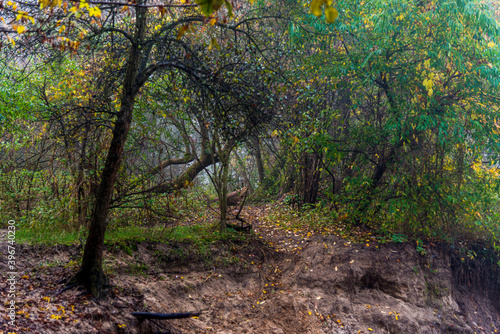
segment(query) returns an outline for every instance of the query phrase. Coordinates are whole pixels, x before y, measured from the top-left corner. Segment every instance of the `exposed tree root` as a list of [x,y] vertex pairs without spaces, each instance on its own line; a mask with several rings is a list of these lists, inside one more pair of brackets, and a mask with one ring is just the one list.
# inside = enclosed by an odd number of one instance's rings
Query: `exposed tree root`
[[91,271],[89,275],[80,270],[67,284],[68,287],[73,285],[78,286],[83,286],[88,293],[92,295],[95,299],[99,299],[103,298],[106,294],[106,289],[108,286],[107,279],[103,271],[95,269]]

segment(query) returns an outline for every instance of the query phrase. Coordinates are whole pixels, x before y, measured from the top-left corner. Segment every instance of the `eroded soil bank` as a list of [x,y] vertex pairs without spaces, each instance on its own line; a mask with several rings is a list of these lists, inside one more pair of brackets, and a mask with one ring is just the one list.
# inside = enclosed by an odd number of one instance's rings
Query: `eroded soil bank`
[[[500,333],[500,284],[494,271],[488,272],[467,259],[463,260],[438,247],[426,249],[425,255],[418,254],[414,246],[407,244],[374,245],[370,244],[353,244],[339,237],[317,235],[301,241],[300,251],[278,251],[257,237],[217,243],[201,251],[188,243],[167,244],[144,242],[107,250],[106,267],[113,287],[107,299],[97,302],[76,289],[55,295],[63,286],[63,280],[75,272],[80,249],[68,246],[48,247],[22,246],[21,253],[18,305],[18,332],[41,333],[301,333]],[[129,314],[134,311],[165,312],[201,311],[199,318],[139,323]],[[3,277],[0,312],[5,320],[6,281]],[[2,244],[1,271],[6,272],[5,250]],[[8,333],[5,322],[0,333]]]

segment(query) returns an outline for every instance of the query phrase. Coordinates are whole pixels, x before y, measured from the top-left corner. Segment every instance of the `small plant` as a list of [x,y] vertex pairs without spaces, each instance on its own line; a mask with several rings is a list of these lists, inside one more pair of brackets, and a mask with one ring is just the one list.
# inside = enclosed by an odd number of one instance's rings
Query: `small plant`
[[296,206],[299,202],[299,195],[297,194],[289,194],[285,196],[284,201],[283,199],[284,204],[292,206]]
[[416,250],[421,256],[425,256],[426,255],[426,251],[424,247],[423,246],[423,242],[419,239],[417,239],[417,243]]
[[397,243],[402,243],[407,242],[408,239],[407,239],[406,235],[398,233],[394,233],[392,236],[392,242]]
[[416,276],[417,275],[418,277],[419,273],[419,269],[418,271],[419,267],[417,266],[413,266],[412,269]]
[[147,265],[143,263],[138,262],[135,264],[130,266],[130,273],[134,275],[140,275],[145,277],[149,275],[147,273],[148,269],[149,269]]

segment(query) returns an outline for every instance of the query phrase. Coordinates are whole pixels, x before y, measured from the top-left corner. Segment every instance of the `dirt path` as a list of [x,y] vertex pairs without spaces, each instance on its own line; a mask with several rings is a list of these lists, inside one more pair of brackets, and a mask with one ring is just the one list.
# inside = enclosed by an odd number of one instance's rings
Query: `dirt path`
[[[140,327],[144,333],[290,333],[498,333],[500,329],[499,305],[494,303],[496,292],[487,288],[467,291],[455,285],[449,256],[429,249],[425,257],[420,256],[411,245],[379,246],[372,243],[355,244],[335,236],[328,236],[310,231],[295,231],[283,228],[282,223],[265,221],[271,207],[249,207],[244,218],[253,225],[257,238],[238,242],[230,241],[214,245],[204,258],[194,253],[190,244],[142,242],[131,256],[122,250],[109,250],[106,254],[105,266],[113,286],[107,299],[97,302],[81,291],[72,290],[56,295],[64,285],[63,280],[74,274],[81,249],[67,246],[49,247],[19,247],[18,294],[16,298],[18,333],[137,333]],[[140,326],[130,314],[134,311],[165,312],[203,311],[198,318],[168,321],[146,322]],[[2,242],[0,269],[6,273],[5,242]],[[0,313],[4,319],[6,292],[5,286],[1,293]],[[8,333],[4,322],[0,327],[0,334]]]

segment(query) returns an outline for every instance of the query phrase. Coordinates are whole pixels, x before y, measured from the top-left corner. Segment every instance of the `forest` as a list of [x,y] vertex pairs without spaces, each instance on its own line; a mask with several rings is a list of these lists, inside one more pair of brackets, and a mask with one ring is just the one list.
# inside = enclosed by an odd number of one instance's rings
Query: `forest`
[[[6,305],[15,299],[16,320],[35,334],[19,294],[35,276],[52,288],[52,298],[42,291],[39,300],[84,295],[96,304],[116,298],[118,275],[110,261],[135,262],[124,271],[151,280],[154,265],[161,260],[167,269],[197,263],[210,269],[207,279],[225,267],[255,265],[251,254],[262,247],[260,263],[284,273],[282,254],[314,254],[344,242],[364,250],[398,247],[392,254],[408,247],[420,260],[408,267],[417,275],[421,267],[433,274],[429,260],[447,253],[454,278],[449,288],[475,286],[491,298],[493,316],[484,333],[500,331],[500,33],[500,2],[493,0],[11,0],[0,0],[0,205],[3,278],[15,272],[15,298],[1,300]],[[393,329],[351,325],[337,317],[316,311],[316,320],[327,328],[317,333],[424,333],[421,320]],[[358,280],[365,286],[387,292],[385,274],[369,272]],[[35,328],[41,333],[94,333],[88,328],[61,330],[53,313],[48,324]],[[101,333],[129,333],[125,317],[109,328],[95,327]],[[45,254],[59,254],[61,249],[71,255],[59,262],[38,261]],[[165,329],[164,333],[205,333],[179,324],[182,329]],[[291,333],[310,333],[309,324],[296,331],[275,325]],[[426,296],[437,296],[426,277]],[[478,331],[479,319],[462,324]],[[270,327],[261,331],[249,329],[248,333],[277,333]],[[463,305],[457,300],[455,311],[468,308],[465,296]],[[216,324],[208,321],[202,325],[218,333]],[[136,260],[141,252],[150,256],[152,261]],[[450,327],[444,327],[427,333],[448,333]],[[136,308],[131,311],[150,311],[156,307]],[[315,315],[305,308],[302,318]]]

